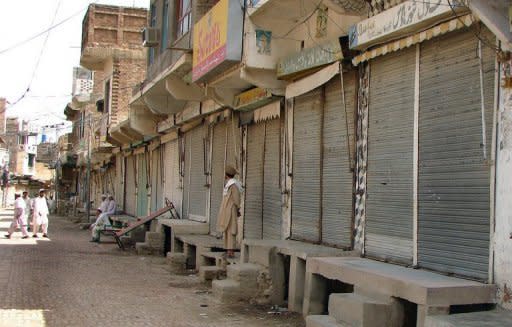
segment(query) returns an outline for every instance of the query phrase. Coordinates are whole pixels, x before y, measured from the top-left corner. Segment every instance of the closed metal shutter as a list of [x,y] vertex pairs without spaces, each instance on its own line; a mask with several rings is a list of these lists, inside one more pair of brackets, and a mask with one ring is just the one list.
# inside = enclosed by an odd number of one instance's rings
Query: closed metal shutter
[[227,142],[226,140],[226,165],[230,165],[236,168],[237,163],[236,158],[238,157],[237,150],[239,149],[240,139],[240,130],[236,122],[232,118],[226,121]]
[[126,168],[124,164],[124,159],[121,153],[116,154],[116,166],[115,179],[114,177],[115,183],[115,200],[118,207],[119,209],[124,202],[124,184],[126,183],[125,179],[125,175],[124,173]]
[[416,51],[414,47],[374,59],[370,63],[369,122],[368,133],[368,156],[365,246],[365,251],[367,256],[403,263],[411,264],[413,259],[413,173],[414,85],[416,61]]
[[147,178],[147,169],[146,154],[144,153],[137,156],[137,180],[138,178],[137,187],[138,185],[137,192],[137,216],[142,217],[147,216],[148,206],[148,192],[147,185],[148,187]]
[[[490,218],[490,168],[483,156],[479,61],[477,55],[478,41],[471,32],[457,32],[426,42],[421,46],[420,77],[419,146],[418,263],[422,267],[479,279],[488,279]],[[493,51],[484,46],[484,90],[486,109],[486,146],[488,159],[491,159],[492,129],[495,67]]]
[[216,230],[217,217],[222,199],[222,195],[224,186],[224,178],[225,174],[224,169],[224,164],[226,152],[226,122],[222,122],[213,126],[212,156],[211,166],[212,174],[211,178],[210,201],[210,233],[215,234]]
[[136,170],[135,163],[135,156],[131,155],[133,156],[126,157],[126,166],[125,164],[126,169],[125,196],[125,207],[124,209],[127,214],[134,216],[137,214],[137,210],[136,206],[137,204],[136,191],[135,168]]
[[151,156],[151,181],[152,179],[151,186],[151,212],[153,212],[161,208],[162,208],[162,185],[161,166],[160,168],[161,162],[160,158],[161,154],[161,148],[156,148],[158,149],[153,150]]
[[164,144],[164,152],[162,160],[163,168],[163,199],[167,198],[172,201],[178,213],[182,214],[182,193],[180,189],[179,162],[178,143],[177,139]]
[[184,205],[186,205],[185,218],[205,222],[206,220],[206,207],[207,193],[206,180],[204,172],[204,127],[200,126],[186,133],[185,139],[186,147],[185,172],[186,194],[184,194]]
[[263,181],[263,172],[265,133],[265,124],[253,124],[248,126],[247,145],[247,167],[245,184],[244,221],[244,239],[262,239],[262,233]]
[[264,122],[265,128],[264,162],[263,195],[263,239],[281,239],[282,216],[281,205],[280,178],[280,119],[275,119]]
[[354,174],[351,168],[351,160],[354,160],[355,153],[354,148],[354,121],[356,85],[356,73],[353,71],[343,74],[346,106],[346,113],[343,104],[341,82],[339,74],[326,85],[326,96],[324,114],[323,147],[322,196],[322,243],[343,247],[351,247],[351,234],[353,211],[353,190]]
[[321,137],[322,101],[322,89],[317,89],[295,98],[293,132],[294,137],[293,162],[292,207],[292,231],[291,235],[293,239],[315,242],[320,242],[320,220],[321,208],[320,175]]

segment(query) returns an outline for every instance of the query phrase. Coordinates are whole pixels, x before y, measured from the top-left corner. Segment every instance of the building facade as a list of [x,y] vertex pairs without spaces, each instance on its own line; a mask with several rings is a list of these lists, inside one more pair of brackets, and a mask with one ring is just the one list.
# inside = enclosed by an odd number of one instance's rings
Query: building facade
[[[91,197],[113,192],[122,211],[133,216],[146,216],[172,201],[183,222],[166,224],[174,243],[177,232],[214,236],[224,183],[224,168],[234,166],[244,187],[240,224],[242,263],[258,264],[271,285],[254,284],[256,292],[275,304],[288,303],[289,309],[309,315],[321,313],[332,304],[323,300],[338,289],[329,280],[352,285],[363,294],[359,279],[341,273],[355,256],[362,266],[377,263],[414,275],[413,267],[432,276],[455,276],[442,281],[475,291],[466,297],[448,293],[436,306],[398,289],[383,294],[414,303],[417,326],[422,326],[435,309],[449,314],[450,307],[494,303],[510,308],[510,221],[508,206],[508,94],[510,74],[510,31],[496,17],[497,9],[479,0],[454,5],[449,1],[321,1],[263,0],[241,2],[237,0],[191,1],[153,0],[148,13],[92,5],[85,19],[81,65],[94,72],[94,91],[81,110],[65,109],[71,120],[93,118],[79,171],[90,175]],[[143,25],[143,50],[133,27],[127,16]],[[101,34],[106,23],[117,25],[118,33]],[[229,283],[214,281],[213,292],[221,292]],[[332,256],[332,261],[313,258]],[[117,50],[119,39],[127,41]],[[88,157],[92,168],[86,171]]]

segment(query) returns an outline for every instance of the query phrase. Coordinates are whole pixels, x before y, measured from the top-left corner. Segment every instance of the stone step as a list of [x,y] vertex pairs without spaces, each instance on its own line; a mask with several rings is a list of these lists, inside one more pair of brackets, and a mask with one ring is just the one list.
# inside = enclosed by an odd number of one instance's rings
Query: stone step
[[242,300],[246,298],[248,293],[244,295],[241,290],[241,286],[240,282],[235,281],[231,279],[226,279],[222,280],[212,280],[212,292],[215,298],[216,298],[222,302],[234,302]]
[[254,285],[256,284],[260,269],[260,266],[255,264],[249,263],[243,263],[239,264],[232,264],[227,266],[227,278],[238,282],[242,282],[245,284],[249,284]]
[[146,232],[145,237],[145,242],[154,247],[163,247],[164,241],[164,237],[162,233],[156,232]]
[[200,266],[199,269],[199,278],[202,282],[206,282],[218,279],[222,279],[225,276],[226,272],[225,270],[219,267],[215,266]]
[[401,325],[403,318],[403,310],[401,310],[398,301],[395,302],[391,299],[384,301],[381,299],[377,299],[363,295],[354,293],[334,293],[329,296],[329,302],[328,307],[329,313],[337,322],[341,322],[360,327],[383,327],[387,326],[392,327]]
[[338,323],[335,318],[332,317],[327,315],[310,315],[306,317],[306,327],[351,327],[350,325],[343,323]]

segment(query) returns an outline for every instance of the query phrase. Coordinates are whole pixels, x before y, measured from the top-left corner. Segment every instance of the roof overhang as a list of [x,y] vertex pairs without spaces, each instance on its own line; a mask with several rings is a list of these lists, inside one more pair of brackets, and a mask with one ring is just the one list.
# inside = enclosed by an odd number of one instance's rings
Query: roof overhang
[[179,112],[184,109],[186,102],[191,100],[200,101],[205,98],[204,91],[197,84],[186,81],[187,77],[191,70],[192,66],[192,57],[190,53],[185,53],[177,60],[175,64],[162,72],[151,81],[145,84],[137,94],[136,93],[130,102],[130,104],[142,101],[155,115],[170,115]]

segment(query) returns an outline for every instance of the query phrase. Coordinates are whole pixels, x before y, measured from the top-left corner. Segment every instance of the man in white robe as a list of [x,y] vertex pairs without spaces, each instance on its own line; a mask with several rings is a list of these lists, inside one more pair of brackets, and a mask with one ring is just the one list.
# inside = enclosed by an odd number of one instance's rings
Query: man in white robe
[[41,226],[43,235],[41,236],[48,238],[48,217],[49,211],[45,195],[45,190],[40,188],[39,192],[39,196],[33,200],[33,226],[34,228],[33,233],[33,237],[36,238],[39,236],[37,234]]
[[27,221],[25,210],[25,201],[21,197],[19,193],[16,193],[15,196],[14,211],[14,215],[13,220],[8,230],[8,234],[5,234],[5,237],[10,239],[15,230],[19,227],[22,233],[22,239],[28,238],[28,233],[26,229]]
[[27,231],[29,231],[32,224],[32,200],[29,196],[28,192],[26,191],[25,190],[22,194],[22,198],[25,203],[25,214],[27,218],[26,224],[27,226]]
[[91,242],[100,242],[100,231],[106,228],[111,227],[111,223],[109,219],[110,215],[115,214],[116,210],[116,203],[113,196],[109,194],[108,199],[108,205],[106,211],[101,213],[98,217],[95,223],[91,225],[91,231],[92,237]]

